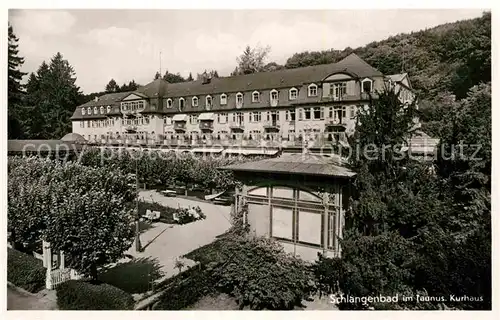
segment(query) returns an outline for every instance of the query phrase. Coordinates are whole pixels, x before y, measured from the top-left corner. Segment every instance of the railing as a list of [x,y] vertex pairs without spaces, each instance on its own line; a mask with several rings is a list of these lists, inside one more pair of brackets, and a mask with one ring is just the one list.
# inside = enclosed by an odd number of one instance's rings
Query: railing
[[244,123],[240,121],[235,121],[233,122],[229,122],[229,125],[231,129],[242,129],[240,130],[244,129]]
[[376,98],[379,96],[375,93],[372,93],[362,92],[358,94],[344,94],[339,96],[333,95],[322,96],[322,100],[324,100],[337,102],[344,101],[350,101],[365,100],[369,100],[371,94],[372,98]]
[[325,117],[325,125],[328,126],[344,126],[344,128],[347,124],[347,118],[334,116],[335,117]]
[[52,271],[47,270],[46,288],[50,290],[55,289],[62,283],[67,282],[65,281],[71,280],[71,269],[65,269],[60,269],[50,270]]
[[264,122],[263,126],[265,127],[263,128],[274,129],[278,129],[280,128],[280,124],[275,121],[267,121],[265,122]]

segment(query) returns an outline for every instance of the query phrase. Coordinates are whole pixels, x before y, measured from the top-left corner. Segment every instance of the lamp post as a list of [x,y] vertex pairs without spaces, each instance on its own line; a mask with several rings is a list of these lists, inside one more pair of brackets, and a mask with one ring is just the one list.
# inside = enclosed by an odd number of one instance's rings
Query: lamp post
[[136,252],[141,252],[142,250],[142,246],[140,240],[140,224],[139,203],[139,191],[138,170],[138,166],[137,161],[139,160],[136,160],[136,215],[137,213],[136,222],[136,227],[135,246]]

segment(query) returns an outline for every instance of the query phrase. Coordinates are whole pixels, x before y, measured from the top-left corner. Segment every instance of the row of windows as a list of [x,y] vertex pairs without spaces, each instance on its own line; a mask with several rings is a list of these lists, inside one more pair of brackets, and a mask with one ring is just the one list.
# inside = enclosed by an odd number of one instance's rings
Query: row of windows
[[121,106],[123,111],[134,111],[143,110],[145,106],[145,102],[142,100],[139,101],[123,102],[122,101]]
[[[316,84],[311,84],[308,88],[308,96],[318,96],[318,88]],[[273,89],[270,93],[271,104],[276,104],[279,98],[279,94],[277,90]],[[289,91],[289,100],[296,100],[298,97],[298,88],[290,88]],[[255,90],[252,94],[252,103],[256,103],[261,102],[261,93]],[[207,95],[205,98],[205,105],[208,110],[213,106],[213,99],[211,95]],[[241,107],[243,104],[243,93],[240,92],[236,94],[236,103],[237,107]],[[220,105],[227,105],[228,95],[224,93],[219,96],[220,101]],[[191,107],[199,107],[199,98],[195,96],[191,98]],[[185,99],[181,97],[178,102],[179,102],[179,110],[183,111],[185,104]],[[166,101],[166,108],[173,108],[173,101],[170,97]]]
[[[316,120],[335,119],[341,120],[347,118],[347,112],[348,110],[346,106],[336,106],[334,107],[322,107],[300,108],[297,109],[299,121],[306,120]],[[254,112],[249,112],[249,122],[260,122],[262,118],[261,114],[265,112],[267,121],[279,121],[279,111],[270,111],[264,112],[256,111]],[[243,112],[236,112],[231,113],[232,119],[232,123],[240,124],[244,123],[245,116]],[[217,123],[222,124],[228,123],[230,118],[227,113],[217,113]],[[295,110],[287,110],[285,113],[285,121],[296,121],[296,114]],[[349,106],[350,119],[354,119],[356,115],[356,106]],[[190,115],[189,120],[190,124],[198,124],[198,115]],[[164,122],[167,126],[172,124],[172,116],[164,116]]]
[[81,121],[80,123],[80,127],[83,128],[87,127],[88,128],[96,128],[105,127],[114,126],[115,122],[114,119],[108,119],[106,120],[93,120]]
[[[107,106],[105,110],[104,106],[99,107],[101,108],[95,107],[93,109],[93,113],[96,114],[104,114],[106,109],[106,113],[110,113],[111,111],[111,106]],[[85,114],[91,115],[92,113],[92,108],[90,107],[86,108],[82,108],[81,113],[82,111],[82,115],[87,115]]]
[[148,117],[137,117],[139,118],[127,119],[122,119],[122,125],[132,126],[143,125],[149,125],[150,121],[150,118]]

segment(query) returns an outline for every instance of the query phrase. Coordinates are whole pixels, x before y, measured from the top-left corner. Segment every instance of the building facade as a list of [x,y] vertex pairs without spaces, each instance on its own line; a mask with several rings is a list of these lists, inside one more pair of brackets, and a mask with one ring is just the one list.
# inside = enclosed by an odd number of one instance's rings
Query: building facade
[[299,146],[306,143],[319,146],[336,141],[343,141],[345,137],[354,131],[357,110],[365,106],[371,97],[388,85],[395,86],[404,102],[411,102],[415,98],[406,74],[385,76],[356,55],[352,54],[337,63],[235,76],[171,84],[159,78],[133,92],[106,94],[77,107],[71,119],[73,132],[81,135],[90,142],[101,143],[133,143],[163,145],[188,145],[209,144],[251,146],[258,146],[262,141],[275,142],[282,146]]

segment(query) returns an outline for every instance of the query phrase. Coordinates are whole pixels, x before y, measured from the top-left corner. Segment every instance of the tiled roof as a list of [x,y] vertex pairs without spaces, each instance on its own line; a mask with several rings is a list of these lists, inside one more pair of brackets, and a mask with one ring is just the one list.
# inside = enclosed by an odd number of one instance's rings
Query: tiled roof
[[337,63],[320,65],[291,69],[286,69],[274,71],[227,77],[212,78],[210,83],[204,85],[201,80],[189,82],[175,83],[170,84],[165,82],[160,88],[167,87],[167,92],[169,97],[177,97],[209,94],[213,93],[234,92],[289,87],[299,86],[306,83],[320,82],[333,73],[345,71],[349,72],[359,77],[383,76],[381,72],[377,70],[353,53]]
[[268,172],[294,174],[319,176],[342,177],[351,178],[356,174],[344,166],[346,164],[339,159],[336,159],[318,155],[308,154],[302,154],[297,153],[293,154],[284,154],[277,158],[265,159],[257,161],[231,165],[224,167],[220,169],[244,172]]
[[[77,107],[72,116],[71,119],[104,119],[108,115],[120,115],[119,101],[131,93],[132,91],[128,92],[109,93],[99,97],[98,101],[92,100],[85,103]],[[93,112],[93,107],[107,107],[109,104],[111,107],[111,112],[103,115],[99,114],[88,114],[86,111],[85,115],[82,114],[81,109],[91,107]]]
[[[245,92],[256,90],[260,90],[299,87],[305,84],[320,82],[330,75],[335,73],[346,72],[358,78],[384,76],[381,72],[371,66],[354,53],[353,53],[342,60],[336,63],[273,71],[227,77],[212,78],[209,83],[205,83],[201,80],[177,83],[169,83],[162,79],[157,79],[146,85],[138,88],[136,91],[106,94],[100,97],[98,101],[90,101],[76,108],[71,119],[87,119],[104,118],[108,115],[120,115],[119,101],[132,93],[151,98],[178,97],[187,97],[198,95],[207,95],[211,94]],[[82,115],[81,107],[108,106],[113,106],[112,112],[104,115]],[[149,103],[144,112],[161,110],[160,106],[156,105],[154,109]],[[167,109],[163,112],[177,112]],[[228,103],[227,108],[231,108]]]

